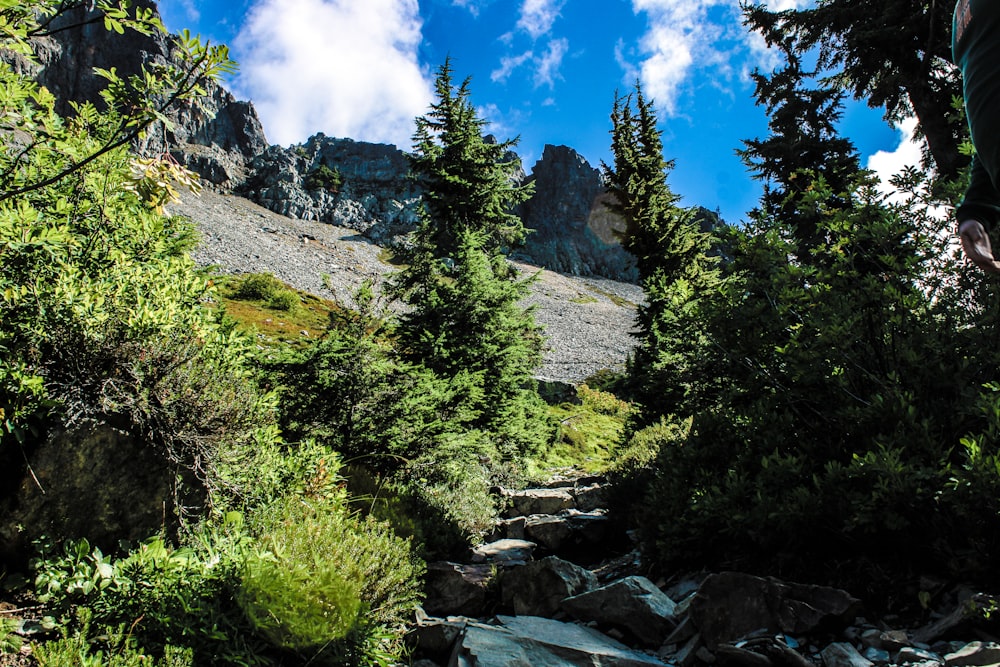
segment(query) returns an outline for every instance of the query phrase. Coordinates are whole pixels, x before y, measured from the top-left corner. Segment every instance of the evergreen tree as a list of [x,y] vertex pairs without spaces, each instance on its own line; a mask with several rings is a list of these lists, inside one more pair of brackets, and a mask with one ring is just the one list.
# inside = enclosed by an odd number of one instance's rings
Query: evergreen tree
[[616,97],[612,113],[612,149],[615,166],[603,165],[607,188],[613,199],[610,208],[622,216],[626,226],[621,239],[623,247],[635,256],[646,301],[637,311],[637,334],[639,344],[629,366],[631,391],[642,407],[640,422],[649,422],[674,411],[690,383],[695,381],[697,350],[704,342],[699,333],[697,311],[699,300],[710,294],[717,279],[716,259],[709,257],[711,235],[700,228],[703,220],[696,209],[682,209],[677,204],[679,197],[671,191],[666,179],[674,162],[665,160],[653,102],[646,99],[638,83],[633,97]]
[[802,82],[812,74],[803,71],[799,60],[793,54],[784,68],[767,76],[757,72],[753,73],[758,104],[765,108],[769,119],[770,135],[765,139],[744,140],[745,149],[738,152],[757,178],[766,182],[759,215],[780,221],[790,231],[798,261],[807,264],[813,262],[812,252],[827,241],[820,232],[822,210],[815,206],[803,206],[804,198],[815,196],[814,183],[821,178],[831,198],[823,202],[823,210],[842,209],[852,204],[841,196],[847,192],[860,169],[859,157],[852,143],[838,134],[836,124],[841,118],[842,93],[828,88],[806,88]]
[[820,70],[829,73],[829,83],[876,108],[884,108],[887,120],[898,120],[914,114],[919,120],[918,131],[925,137],[938,174],[953,179],[969,161],[957,148],[967,130],[952,108],[953,99],[961,96],[960,76],[950,61],[951,20],[954,3],[934,0],[887,0],[879,3],[866,0],[820,0],[811,8],[799,10],[770,11],[765,3],[745,6],[745,23],[760,32],[769,45],[778,46],[791,55],[800,57],[817,53]]
[[[650,513],[642,519],[648,552],[668,568],[684,563],[772,572],[775,563],[789,575],[824,580],[834,566],[857,575],[870,561],[897,573],[908,564],[945,572],[950,565],[948,549],[920,549],[928,530],[949,536],[973,514],[968,508],[952,509],[951,478],[962,463],[953,446],[974,423],[967,408],[975,394],[978,370],[967,362],[972,349],[967,330],[956,327],[955,300],[931,286],[940,284],[933,259],[939,251],[937,223],[914,205],[889,205],[878,192],[874,176],[860,169],[853,146],[832,129],[840,108],[836,92],[810,89],[794,62],[769,81],[758,76],[758,95],[772,115],[772,137],[748,142],[744,156],[759,176],[775,181],[747,226],[727,230],[727,278],[717,296],[700,306],[702,334],[712,344],[702,347],[703,382],[692,387],[690,435],[682,445],[661,448]],[[989,480],[971,496],[997,486]],[[831,568],[817,576],[819,562]],[[878,568],[861,573],[868,579]]]
[[527,293],[530,280],[521,280],[504,255],[511,247],[522,242],[527,232],[512,210],[530,196],[530,189],[515,182],[520,163],[509,154],[517,141],[496,142],[481,134],[486,121],[478,117],[469,97],[469,79],[454,87],[450,62],[446,60],[436,79],[437,99],[426,116],[418,118],[410,169],[424,190],[424,209],[411,247],[406,253],[407,267],[396,277],[392,291],[411,308],[399,318],[398,337],[404,359],[422,364],[441,377],[464,387],[469,417],[466,426],[493,433],[503,458],[510,458],[548,439],[550,428],[542,416],[542,406],[531,374],[541,361],[542,337],[530,311],[519,307],[519,302]]

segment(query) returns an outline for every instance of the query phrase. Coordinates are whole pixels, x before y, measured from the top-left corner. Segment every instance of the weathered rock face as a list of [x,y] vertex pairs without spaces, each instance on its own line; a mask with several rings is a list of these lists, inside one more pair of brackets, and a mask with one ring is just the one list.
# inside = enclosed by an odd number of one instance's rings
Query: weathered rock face
[[528,180],[534,182],[535,192],[532,198],[522,206],[520,212],[526,228],[535,230],[521,254],[532,263],[554,271],[576,275],[598,275],[620,280],[634,281],[637,276],[633,259],[617,242],[614,232],[622,229],[621,221],[605,207],[604,188],[599,171],[591,166],[579,153],[569,147],[546,145],[541,159],[536,163]]
[[[30,469],[11,457],[3,477],[10,485],[0,497],[0,558],[22,554],[33,539],[46,535],[85,537],[105,550],[112,550],[122,539],[139,540],[157,534],[173,516],[175,471],[168,467],[149,445],[104,423],[87,423],[68,431],[57,432],[24,453]],[[113,477],[115,484],[106,483]]]
[[[394,146],[327,137],[318,133],[304,144],[287,149],[275,146],[269,148],[253,160],[247,182],[238,190],[248,198],[271,210],[294,218],[322,221],[358,230],[377,243],[391,243],[395,237],[413,229],[417,221],[420,191],[407,175],[409,167],[405,154]],[[322,167],[339,173],[341,182],[338,186],[309,187],[309,175]]]
[[[93,68],[116,69],[123,78],[139,73],[144,63],[166,64],[171,59],[171,41],[163,35],[146,36],[130,30],[121,35],[105,29],[102,21],[86,24],[91,15],[81,8],[57,19],[53,36],[41,40],[37,47],[41,67],[31,68],[31,73],[56,96],[60,113],[71,114],[70,102],[93,102],[99,109],[105,106],[100,94],[108,82],[94,74]],[[268,147],[264,131],[252,104],[236,100],[224,87],[210,82],[206,87],[207,94],[199,103],[170,109],[167,113],[173,124],[173,130],[159,128],[150,132],[141,150],[150,153],[169,152],[214,184],[228,188],[244,180],[247,161]],[[139,0],[135,5],[156,8],[153,0]],[[72,29],[58,30],[72,25]]]

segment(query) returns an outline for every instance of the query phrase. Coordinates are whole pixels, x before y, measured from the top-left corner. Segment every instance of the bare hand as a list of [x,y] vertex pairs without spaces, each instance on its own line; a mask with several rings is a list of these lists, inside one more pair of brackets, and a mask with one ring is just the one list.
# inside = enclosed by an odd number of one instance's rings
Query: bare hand
[[995,258],[992,251],[990,239],[983,225],[978,220],[965,220],[960,225],[958,230],[962,247],[967,258],[977,266],[987,272],[1000,274],[1000,263]]

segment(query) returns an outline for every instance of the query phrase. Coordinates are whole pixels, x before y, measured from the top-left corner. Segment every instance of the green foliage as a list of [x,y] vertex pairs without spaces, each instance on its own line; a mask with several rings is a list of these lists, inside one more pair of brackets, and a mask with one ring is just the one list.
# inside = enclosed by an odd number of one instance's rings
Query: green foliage
[[[183,648],[200,664],[263,664],[267,661],[235,601],[242,564],[252,549],[240,515],[233,512],[220,522],[203,526],[191,535],[190,546],[174,549],[159,538],[150,539],[119,559],[107,559],[83,541],[67,542],[61,554],[44,552],[34,562],[37,595],[62,622],[66,636],[63,642],[48,648],[55,655],[89,644],[91,623],[97,635],[113,634],[118,628],[128,628],[128,647],[165,657]],[[125,648],[112,640],[109,650]],[[77,621],[78,614],[86,615],[86,622]]]
[[[188,469],[212,488],[213,467],[222,450],[248,444],[271,419],[269,399],[258,392],[246,369],[248,342],[216,322],[200,304],[210,290],[185,253],[193,239],[191,224],[176,218],[165,218],[157,211],[171,191],[163,175],[188,176],[128,156],[124,147],[175,102],[194,103],[205,82],[231,69],[224,47],[205,47],[185,34],[178,39],[180,66],[165,66],[126,81],[106,71],[108,112],[100,114],[90,105],[77,106],[70,121],[54,112],[54,97],[6,65],[0,68],[0,117],[9,130],[0,151],[0,413],[2,443],[87,419],[108,420],[159,447],[171,462]],[[26,36],[44,36],[50,19],[75,5],[36,0],[11,15],[2,43],[29,56]],[[149,9],[130,13],[110,3],[96,3],[110,29],[163,30]]]
[[549,407],[549,415],[560,423],[559,436],[556,441],[540,450],[529,462],[528,475],[533,478],[544,476],[549,469],[572,466],[594,473],[604,472],[612,463],[614,450],[622,438],[627,421],[633,416],[634,409],[631,404],[618,398],[610,392],[593,389],[586,383],[575,388],[577,401],[573,402],[566,401]]
[[77,630],[71,634],[65,627],[60,639],[32,644],[32,655],[40,667],[194,667],[192,650],[170,646],[166,646],[162,658],[150,655],[137,648],[133,637],[129,636],[126,627],[122,626],[103,634],[100,639],[91,638],[91,611],[86,608],[79,608],[77,616]]
[[236,285],[232,287],[232,296],[237,299],[267,301],[284,290],[284,285],[271,273],[256,273],[243,276]]
[[624,218],[626,228],[622,240],[623,247],[635,256],[647,302],[638,308],[637,323],[639,344],[629,367],[628,393],[642,408],[635,418],[640,424],[647,424],[674,410],[698,372],[699,350],[708,344],[700,328],[699,308],[702,299],[710,297],[718,281],[717,258],[710,256],[712,237],[702,230],[698,209],[683,210],[676,205],[679,199],[667,185],[667,173],[674,165],[664,159],[662,142],[653,103],[645,98],[637,84],[634,105],[632,96],[616,98],[612,114],[612,146],[614,166],[603,165],[607,187],[615,202],[612,208]]
[[267,548],[248,559],[242,578],[240,602],[252,624],[274,645],[293,652],[314,664],[361,664],[373,649],[386,650],[377,643],[386,635],[372,632],[373,625],[398,630],[418,602],[420,568],[411,556],[408,543],[394,536],[384,523],[350,517],[340,507],[296,497],[282,504],[265,529],[262,544]]
[[[996,514],[989,514],[997,488],[995,462],[967,445],[991,442],[989,420],[970,410],[984,382],[996,381],[997,291],[965,273],[945,245],[944,223],[927,212],[935,197],[928,179],[911,170],[895,180],[910,199],[891,205],[878,193],[871,175],[861,171],[853,146],[836,135],[837,96],[823,91],[810,95],[801,72],[791,65],[757,87],[771,111],[773,138],[747,142],[749,163],[771,184],[751,224],[727,230],[723,243],[729,258],[722,283],[697,307],[697,330],[710,344],[698,350],[676,413],[691,424],[686,438],[663,434],[653,466],[625,461],[623,486],[627,495],[631,477],[650,490],[638,521],[646,554],[664,570],[687,566],[745,569],[854,586],[877,586],[886,573],[938,572],[957,576],[973,572],[992,578],[985,565],[995,556]],[[982,434],[966,438],[964,451],[956,446],[964,433]]]
[[304,182],[304,185],[307,190],[324,190],[334,193],[338,192],[343,183],[343,177],[340,171],[336,168],[332,169],[325,164],[321,164],[307,172]]
[[427,115],[417,119],[416,148],[411,158],[411,169],[424,190],[424,210],[403,270],[395,277],[391,292],[412,308],[399,317],[398,342],[404,359],[424,365],[439,378],[464,387],[463,427],[491,434],[502,461],[514,460],[551,438],[552,432],[531,375],[541,360],[542,336],[530,313],[517,303],[528,291],[528,281],[518,279],[515,268],[505,260],[505,251],[522,241],[526,230],[511,210],[530,196],[530,190],[514,185],[513,177],[519,165],[507,156],[513,142],[495,143],[480,135],[484,123],[469,100],[469,81],[453,88],[449,61],[440,68],[436,84],[438,98]]
[[951,111],[951,99],[962,94],[959,72],[951,63],[951,26],[954,4],[925,0],[891,0],[875,6],[862,0],[822,0],[802,10],[773,11],[763,3],[745,5],[746,24],[761,34],[769,46],[777,46],[791,58],[815,57],[827,83],[885,112],[886,119],[896,121],[914,114],[919,120],[919,131],[926,140],[938,174],[946,179],[957,178],[969,161],[957,149],[968,129]]

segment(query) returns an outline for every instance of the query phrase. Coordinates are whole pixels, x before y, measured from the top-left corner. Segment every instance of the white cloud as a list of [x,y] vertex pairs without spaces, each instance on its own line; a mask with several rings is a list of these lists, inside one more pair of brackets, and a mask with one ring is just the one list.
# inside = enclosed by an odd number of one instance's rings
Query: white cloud
[[493,0],[453,0],[453,6],[461,7],[467,9],[474,17],[478,17],[480,10],[491,4]]
[[532,51],[528,51],[516,56],[509,56],[501,58],[501,66],[497,69],[491,72],[491,80],[495,82],[506,82],[514,70],[531,60],[534,56]]
[[562,78],[559,72],[564,57],[569,47],[568,39],[563,38],[550,41],[547,49],[538,62],[535,77],[535,87],[541,87],[543,85],[548,85],[550,89],[554,87],[556,78]]
[[[628,63],[623,49],[616,50],[616,54],[630,85],[638,75],[648,95],[670,116],[678,114],[678,101],[693,71],[700,69],[710,70],[708,77],[712,84],[720,88],[739,71],[731,63],[750,57],[751,62],[768,68],[776,64],[775,56],[771,54],[760,37],[742,27],[742,16],[739,0],[632,0],[633,12],[647,14],[648,27],[638,44],[639,63]],[[813,0],[774,0],[770,5],[773,10],[797,9],[807,6]],[[745,79],[748,71],[745,67],[742,71]]]
[[528,33],[533,39],[537,39],[549,33],[562,8],[565,0],[523,0],[520,17],[517,24],[518,28]]
[[890,179],[908,166],[919,166],[922,158],[922,141],[914,141],[913,136],[917,122],[917,118],[906,118],[896,128],[899,133],[899,143],[893,151],[879,151],[869,157],[867,161],[867,168],[877,173],[881,183],[880,191],[891,199],[900,198],[894,187],[889,183]]
[[417,52],[423,35],[418,0],[257,0],[234,43],[241,62],[241,73],[235,85],[237,93],[253,100],[270,141],[280,144],[299,143],[316,132],[374,142],[387,142],[409,149],[416,116],[424,114],[433,98],[432,75],[421,68]]

